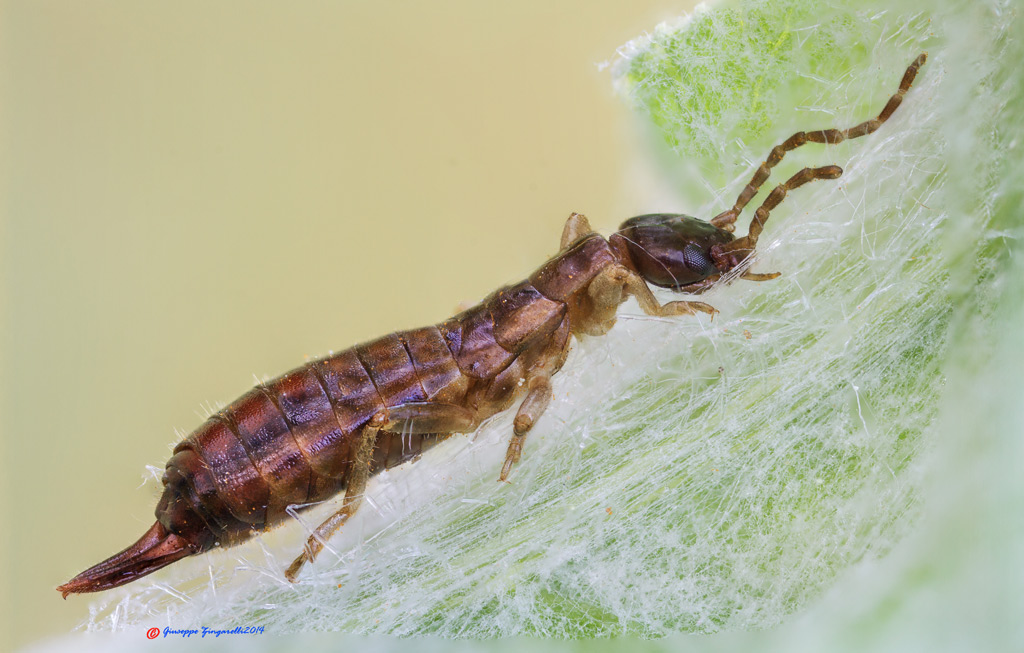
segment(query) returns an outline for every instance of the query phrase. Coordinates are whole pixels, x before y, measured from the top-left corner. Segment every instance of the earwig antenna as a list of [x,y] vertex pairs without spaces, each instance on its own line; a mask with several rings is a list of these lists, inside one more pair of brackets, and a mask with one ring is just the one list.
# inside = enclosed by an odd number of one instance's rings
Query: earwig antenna
[[920,68],[927,61],[927,53],[921,53],[906,70],[897,91],[889,100],[877,117],[845,130],[829,129],[807,132],[798,132],[779,145],[773,148],[767,158],[756,171],[751,180],[741,192],[732,208],[719,214],[710,221],[712,225],[730,232],[734,230],[734,224],[741,211],[757,193],[760,188],[770,175],[772,169],[784,158],[785,154],[807,143],[834,144],[873,133],[894,113],[911,87]]
[[775,188],[756,211],[749,227],[747,235],[719,247],[722,253],[739,253],[741,258],[747,256],[754,250],[761,232],[772,210],[778,206],[785,198],[788,192],[814,180],[823,179],[835,179],[842,175],[842,169],[834,165],[817,168],[804,168],[789,179]]

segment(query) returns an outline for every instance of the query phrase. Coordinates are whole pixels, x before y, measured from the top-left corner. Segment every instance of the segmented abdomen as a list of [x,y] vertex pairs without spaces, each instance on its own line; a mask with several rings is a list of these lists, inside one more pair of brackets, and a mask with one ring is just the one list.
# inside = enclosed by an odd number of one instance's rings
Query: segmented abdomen
[[[285,519],[287,505],[322,501],[344,489],[358,432],[373,415],[385,408],[412,402],[440,401],[461,405],[469,384],[436,326],[390,335],[313,362],[253,389],[217,413],[175,447],[165,474],[165,484],[173,485],[222,542],[243,539],[252,531],[268,529]],[[419,454],[438,440],[436,434],[380,434],[371,471],[395,466]],[[161,521],[173,521],[168,505],[157,511]]]
[[[587,282],[611,254],[604,238],[586,238],[543,266],[528,280],[496,291],[480,304],[436,326],[392,334],[308,364],[253,389],[210,418],[176,447],[165,472],[166,489],[156,517],[172,532],[184,531],[183,520],[194,520],[193,512],[208,525],[209,536],[222,544],[233,544],[283,521],[287,506],[326,500],[345,488],[360,431],[376,413],[403,405],[430,402],[455,405],[469,410],[480,421],[508,407],[523,390],[523,382],[530,365],[546,356],[560,356],[567,346],[569,331],[567,299]],[[377,472],[410,459],[446,435],[382,432],[378,437],[370,471]]]

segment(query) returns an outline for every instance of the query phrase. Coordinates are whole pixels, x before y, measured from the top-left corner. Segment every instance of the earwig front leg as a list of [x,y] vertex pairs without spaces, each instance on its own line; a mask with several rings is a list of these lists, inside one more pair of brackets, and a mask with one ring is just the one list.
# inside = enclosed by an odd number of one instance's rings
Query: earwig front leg
[[630,274],[626,268],[620,265],[614,265],[601,270],[590,283],[587,289],[587,295],[590,301],[589,310],[582,314],[576,328],[589,335],[604,335],[615,325],[617,309],[626,298],[624,291],[627,279]]
[[347,484],[342,507],[321,524],[309,538],[303,552],[294,560],[286,571],[285,576],[289,582],[296,582],[297,575],[306,562],[312,562],[323,548],[324,544],[359,508],[369,475],[369,467],[377,435],[386,419],[386,414],[382,412],[375,415],[362,430]]
[[547,408],[552,398],[552,390],[550,380],[550,376],[545,374],[532,378],[529,384],[528,394],[521,404],[514,420],[514,434],[510,441],[505,461],[499,478],[499,482],[505,482],[513,465],[519,462],[525,437],[528,432]]
[[674,301],[663,304],[659,303],[650,288],[641,277],[627,270],[627,277],[625,283],[627,291],[636,298],[642,310],[648,315],[664,317],[683,315],[691,315],[702,312],[713,316],[719,311],[707,303],[692,301]]
[[[657,300],[643,278],[621,265],[611,265],[600,272],[591,282],[587,290],[591,305],[576,327],[589,335],[603,335],[615,325],[617,308],[630,295],[636,297],[641,309],[648,315],[665,317],[703,312],[713,316],[718,310],[706,303],[693,301],[673,301],[662,305]],[[702,284],[694,284],[696,293],[706,289]]]
[[755,273],[747,271],[742,274],[738,277],[741,279],[759,282],[771,280],[778,278],[782,274],[778,272],[770,273]]
[[721,278],[721,274],[716,274],[699,281],[688,285],[681,289],[682,292],[693,295],[700,294],[712,288]]
[[579,238],[593,232],[593,230],[585,215],[573,212],[567,220],[564,227],[560,243],[560,250],[564,250]]

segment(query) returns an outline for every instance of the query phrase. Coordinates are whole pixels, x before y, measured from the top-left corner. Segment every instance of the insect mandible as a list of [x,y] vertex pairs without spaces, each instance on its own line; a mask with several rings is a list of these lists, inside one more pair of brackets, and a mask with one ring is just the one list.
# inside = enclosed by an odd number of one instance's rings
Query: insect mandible
[[[833,144],[873,133],[896,111],[927,57],[921,53],[906,70],[897,90],[877,116],[851,128],[798,132],[773,149],[730,208],[707,222],[681,214],[651,214],[631,218],[607,239],[593,231],[584,215],[573,213],[565,224],[558,253],[522,282],[497,289],[482,302],[437,325],[395,333],[306,364],[253,389],[218,412],[178,444],[166,466],[154,525],[134,544],[56,588],[63,594],[94,592],[121,586],[184,558],[218,547],[231,547],[284,522],[289,505],[320,502],[344,491],[342,506],[316,529],[284,575],[293,582],[304,564],[315,559],[324,544],[359,507],[369,476],[407,461],[452,434],[472,432],[485,420],[520,401],[513,423],[513,432],[499,479],[505,481],[521,455],[526,437],[552,399],[551,378],[565,362],[572,336],[603,335],[615,324],[617,308],[631,295],[648,315],[669,316],[717,312],[705,302],[682,300],[659,304],[650,285],[697,295],[750,258],[769,215],[791,191],[813,180],[838,178],[843,172],[837,165],[803,169],[772,190],[754,214],[745,237],[733,237],[735,221],[786,153],[807,143]],[[755,273],[741,268],[739,279],[766,282],[780,273]]]

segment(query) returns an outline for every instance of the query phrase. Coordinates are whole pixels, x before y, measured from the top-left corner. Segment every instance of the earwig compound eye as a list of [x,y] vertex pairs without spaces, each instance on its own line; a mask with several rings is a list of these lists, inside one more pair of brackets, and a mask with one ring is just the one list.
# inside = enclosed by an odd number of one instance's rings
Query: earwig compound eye
[[718,271],[710,257],[706,251],[692,244],[687,244],[683,249],[683,260],[689,268],[706,278],[718,272]]

